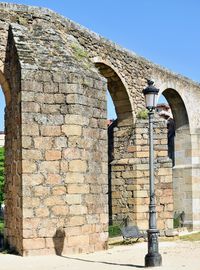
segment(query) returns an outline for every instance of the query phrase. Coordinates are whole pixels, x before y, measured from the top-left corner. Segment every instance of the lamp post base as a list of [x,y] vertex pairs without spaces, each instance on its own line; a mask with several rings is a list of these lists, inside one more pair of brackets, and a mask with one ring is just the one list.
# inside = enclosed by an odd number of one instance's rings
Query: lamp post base
[[160,254],[158,253],[155,253],[151,254],[147,254],[145,257],[145,267],[152,267],[161,266],[162,264],[162,258]]
[[159,231],[156,229],[149,229],[148,231],[147,229],[148,239],[148,252],[145,257],[145,266],[148,267],[161,266],[162,262],[162,258],[160,254],[159,255],[158,242],[158,235]]

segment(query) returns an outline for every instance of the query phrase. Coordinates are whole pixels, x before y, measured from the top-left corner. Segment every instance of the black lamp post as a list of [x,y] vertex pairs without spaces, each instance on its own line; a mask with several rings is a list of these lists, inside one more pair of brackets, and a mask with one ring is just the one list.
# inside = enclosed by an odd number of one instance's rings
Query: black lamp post
[[148,238],[148,252],[145,257],[145,267],[160,266],[162,263],[162,258],[160,254],[159,255],[158,242],[158,235],[159,231],[157,230],[156,221],[156,207],[155,202],[154,179],[154,160],[153,137],[153,121],[154,111],[157,104],[157,98],[159,90],[153,86],[154,82],[150,80],[147,80],[148,85],[143,91],[143,93],[145,97],[146,108],[148,109],[149,123],[149,180],[150,192],[149,215],[149,229],[147,230]]

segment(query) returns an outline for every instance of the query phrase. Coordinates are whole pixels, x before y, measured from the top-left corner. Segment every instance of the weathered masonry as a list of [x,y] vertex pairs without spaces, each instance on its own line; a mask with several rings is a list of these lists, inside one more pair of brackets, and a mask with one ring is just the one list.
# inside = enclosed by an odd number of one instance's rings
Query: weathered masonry
[[[108,218],[112,222],[119,222],[128,216],[142,228],[147,227],[148,213],[148,148],[147,123],[137,118],[138,113],[144,109],[142,90],[146,85],[146,78],[152,78],[170,104],[176,124],[175,165],[172,170],[171,162],[167,157],[167,145],[165,123],[155,120],[155,159],[156,187],[158,218],[158,228],[164,230],[173,227],[173,211],[184,211],[186,216],[185,225],[194,228],[200,228],[200,106],[200,85],[153,64],[67,19],[47,9],[1,3],[0,8],[0,83],[6,98],[5,123],[6,140],[5,237],[8,244],[22,255],[47,254],[66,254],[80,252],[91,252],[106,248],[108,236]],[[106,92],[108,88],[115,105],[118,119],[111,131],[112,139],[109,143],[112,149],[108,159],[108,147],[106,116]],[[108,198],[110,203],[108,208]]]

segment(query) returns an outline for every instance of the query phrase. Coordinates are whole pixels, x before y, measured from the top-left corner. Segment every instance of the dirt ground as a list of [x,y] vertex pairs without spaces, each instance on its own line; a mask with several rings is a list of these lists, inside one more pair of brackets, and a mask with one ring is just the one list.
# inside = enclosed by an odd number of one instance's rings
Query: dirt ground
[[[72,270],[119,270],[117,269],[125,270],[144,269],[144,257],[147,252],[147,243],[143,242],[131,245],[116,246],[111,248],[106,251],[98,252],[91,254],[84,254],[73,256],[57,256],[23,257],[5,254],[0,255],[0,270]],[[183,241],[177,240],[179,241],[167,242],[159,242],[160,254],[162,255],[163,265],[153,269],[172,270],[200,270],[200,242],[195,242]]]

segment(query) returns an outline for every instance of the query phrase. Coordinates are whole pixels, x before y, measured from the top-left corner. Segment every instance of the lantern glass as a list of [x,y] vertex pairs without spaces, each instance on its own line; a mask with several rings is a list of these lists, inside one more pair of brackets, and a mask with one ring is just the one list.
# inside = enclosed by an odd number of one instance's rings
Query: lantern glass
[[155,109],[156,105],[157,105],[157,101],[158,97],[157,93],[153,92],[154,93],[149,93],[145,95],[146,108],[152,110],[150,109]]

